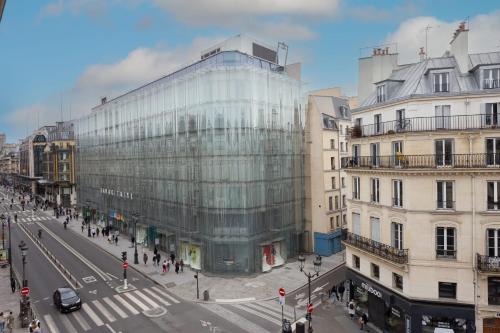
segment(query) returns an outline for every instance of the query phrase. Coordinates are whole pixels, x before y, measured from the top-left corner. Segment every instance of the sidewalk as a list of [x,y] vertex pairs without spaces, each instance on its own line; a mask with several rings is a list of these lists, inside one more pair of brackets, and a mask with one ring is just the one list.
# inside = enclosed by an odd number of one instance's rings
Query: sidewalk
[[[20,327],[20,323],[18,318],[20,307],[19,302],[20,298],[19,289],[14,293],[12,293],[10,285],[10,281],[9,269],[8,267],[4,268],[0,268],[0,312],[3,312],[6,317],[11,310],[15,318],[15,327]],[[27,332],[27,329],[15,328],[13,330],[14,333]],[[4,331],[7,332],[7,330]]]
[[[218,302],[223,303],[250,300],[264,300],[278,297],[278,288],[286,286],[289,293],[302,286],[307,282],[304,278],[303,273],[299,271],[297,260],[290,260],[283,266],[275,268],[268,272],[249,277],[232,276],[228,277],[211,277],[199,272],[199,282],[200,300],[204,290],[208,290],[210,295],[210,302]],[[152,262],[153,252],[138,245],[139,265],[133,265],[134,248],[126,235],[120,235],[118,246],[108,243],[107,238],[101,235],[91,238],[87,238],[87,229],[81,230],[81,218],[77,221],[72,219],[68,225],[69,229],[81,235],[103,249],[121,260],[121,252],[126,251],[129,265],[158,283],[168,288],[178,296],[187,300],[196,301],[196,280],[192,271],[186,265],[183,273],[176,274],[171,267],[169,272],[163,275],[160,267],[153,267]],[[343,261],[343,252],[329,257],[323,257],[321,271],[324,273],[340,265]],[[307,256],[305,269],[313,271],[313,256]],[[147,265],[144,265],[142,258],[145,251],[149,257]],[[160,252],[162,261],[169,258],[168,253]],[[54,218],[52,211],[45,211],[46,214]],[[65,215],[59,218],[60,224],[65,220]]]

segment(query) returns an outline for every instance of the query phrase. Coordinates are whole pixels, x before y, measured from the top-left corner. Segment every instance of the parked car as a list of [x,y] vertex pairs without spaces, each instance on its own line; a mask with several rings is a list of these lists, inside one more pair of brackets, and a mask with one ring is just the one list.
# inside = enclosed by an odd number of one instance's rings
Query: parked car
[[81,308],[81,300],[77,292],[73,289],[69,287],[63,287],[55,290],[53,295],[53,299],[54,305],[58,308],[61,313],[74,311]]

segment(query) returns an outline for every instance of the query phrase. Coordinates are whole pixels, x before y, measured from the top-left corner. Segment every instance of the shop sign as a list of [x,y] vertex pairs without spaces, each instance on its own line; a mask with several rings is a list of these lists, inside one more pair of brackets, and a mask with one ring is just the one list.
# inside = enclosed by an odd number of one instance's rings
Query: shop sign
[[107,195],[120,197],[122,198],[133,199],[133,193],[126,192],[112,189],[102,188],[101,187],[100,192],[103,194]]
[[380,298],[382,298],[382,293],[379,291],[375,289],[366,283],[364,282],[362,282],[362,286],[367,292],[371,293]]
[[442,328],[446,328],[450,329],[451,327],[450,323],[448,322],[438,322],[437,325],[437,327]]

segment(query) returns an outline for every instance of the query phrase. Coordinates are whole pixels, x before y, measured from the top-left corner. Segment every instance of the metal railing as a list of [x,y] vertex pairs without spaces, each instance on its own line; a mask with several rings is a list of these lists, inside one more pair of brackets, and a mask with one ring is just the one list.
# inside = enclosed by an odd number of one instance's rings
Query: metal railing
[[444,209],[442,210],[451,209],[455,209],[455,201],[451,200],[438,200],[437,203],[437,209],[439,210]]
[[392,246],[375,241],[350,232],[343,228],[343,238],[344,242],[357,248],[368,252],[398,264],[408,264],[408,249],[399,249]]
[[494,79],[484,79],[483,84],[483,89],[492,89],[499,88],[500,86],[500,80]]
[[466,115],[443,116],[423,117],[407,118],[396,120],[365,125],[359,126],[354,126],[351,130],[351,138],[389,134],[405,132],[416,132],[442,130],[454,130],[483,129],[496,128],[499,124],[498,119],[496,115],[482,114]]
[[436,257],[440,259],[456,259],[456,250],[442,249],[436,249]]
[[400,168],[404,169],[411,168],[479,168],[500,167],[500,154],[492,153],[480,153],[478,154],[443,154],[421,155],[405,155],[377,156],[377,158],[370,156],[346,157],[341,159],[342,168]]
[[496,256],[489,256],[477,254],[477,267],[479,271],[488,272],[499,272],[500,274],[500,257]]

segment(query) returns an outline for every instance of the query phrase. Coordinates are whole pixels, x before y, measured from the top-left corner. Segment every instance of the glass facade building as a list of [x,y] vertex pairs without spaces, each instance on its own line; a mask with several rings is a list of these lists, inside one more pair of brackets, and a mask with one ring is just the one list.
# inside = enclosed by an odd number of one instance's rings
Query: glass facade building
[[282,66],[236,51],[226,51],[214,55],[94,108],[91,113],[77,122],[77,194],[82,208],[88,207],[94,219],[131,234],[135,228],[138,242],[150,248],[156,246],[165,251],[174,253],[191,267],[215,274],[249,274],[268,270],[283,263],[298,252],[302,242],[304,218],[304,100],[300,81],[288,75]]

